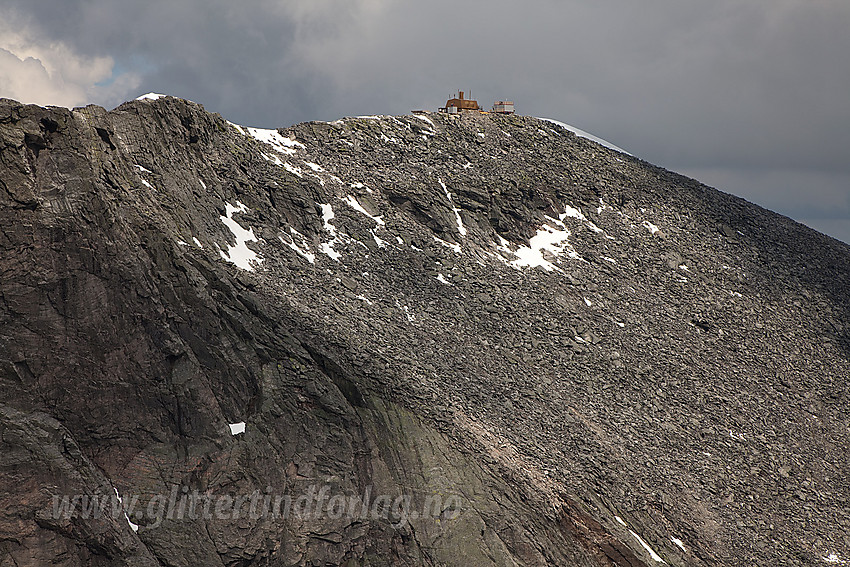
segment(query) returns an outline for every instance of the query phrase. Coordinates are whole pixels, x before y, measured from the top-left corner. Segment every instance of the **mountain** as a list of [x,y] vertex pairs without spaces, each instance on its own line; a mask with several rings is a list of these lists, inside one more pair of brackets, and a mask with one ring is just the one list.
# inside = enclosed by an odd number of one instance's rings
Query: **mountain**
[[267,130],[237,126],[187,100],[151,96],[108,110],[93,106],[71,110],[0,101],[0,488],[0,565],[361,565],[589,566],[836,565],[850,564],[850,395],[850,247],[753,204],[575,135],[554,123],[517,115],[427,113],[352,118]]

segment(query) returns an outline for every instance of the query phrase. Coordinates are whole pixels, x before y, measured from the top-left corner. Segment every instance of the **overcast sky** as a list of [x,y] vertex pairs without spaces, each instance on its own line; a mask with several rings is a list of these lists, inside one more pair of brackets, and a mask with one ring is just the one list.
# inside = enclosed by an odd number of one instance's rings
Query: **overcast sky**
[[0,0],[0,95],[26,102],[71,106],[95,103],[109,108],[150,91],[188,98],[243,125],[271,127],[364,114],[403,114],[418,108],[436,110],[457,90],[467,90],[487,108],[495,99],[513,99],[519,113],[561,120],[599,136],[644,159],[775,210],[850,243],[850,0],[527,0],[520,2],[469,0],[243,0],[239,2],[219,0]]

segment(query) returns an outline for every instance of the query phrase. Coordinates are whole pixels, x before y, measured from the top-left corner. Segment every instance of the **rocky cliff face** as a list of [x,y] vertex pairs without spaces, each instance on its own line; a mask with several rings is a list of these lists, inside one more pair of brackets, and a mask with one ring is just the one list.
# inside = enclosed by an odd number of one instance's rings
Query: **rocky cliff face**
[[495,115],[363,117],[269,131],[238,127],[188,101],[168,97],[128,103],[116,108],[47,109],[0,100],[0,565],[612,565],[809,565],[850,563],[850,437],[847,378],[850,374],[850,248],[790,220],[529,117]]

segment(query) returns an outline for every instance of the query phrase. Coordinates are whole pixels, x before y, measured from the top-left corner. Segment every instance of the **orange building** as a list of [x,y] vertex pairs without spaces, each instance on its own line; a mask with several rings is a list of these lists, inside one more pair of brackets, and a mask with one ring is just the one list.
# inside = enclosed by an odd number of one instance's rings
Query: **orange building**
[[476,100],[468,99],[464,99],[464,91],[459,91],[457,98],[453,98],[448,100],[445,107],[440,109],[442,111],[451,114],[457,114],[458,112],[466,110],[477,111],[481,110]]

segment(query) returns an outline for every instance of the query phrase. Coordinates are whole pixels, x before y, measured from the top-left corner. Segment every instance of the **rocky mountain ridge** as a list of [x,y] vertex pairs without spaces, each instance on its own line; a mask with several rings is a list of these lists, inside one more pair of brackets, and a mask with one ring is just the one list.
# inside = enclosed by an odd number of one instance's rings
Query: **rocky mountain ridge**
[[[469,114],[347,118],[271,131],[237,126],[189,101],[167,97],[129,102],[111,111],[92,106],[71,111],[0,101],[0,182],[3,222],[0,354],[3,510],[0,516],[0,553],[16,564],[257,565],[815,565],[850,561],[848,390],[850,248],[785,218],[530,117]],[[53,497],[72,494],[139,496],[141,508],[170,493],[305,495],[313,486],[328,486],[328,495],[408,497],[411,508],[378,517],[335,515],[327,506],[313,516],[175,519],[139,515],[86,518],[51,515]],[[461,504],[429,511],[434,495]]]

